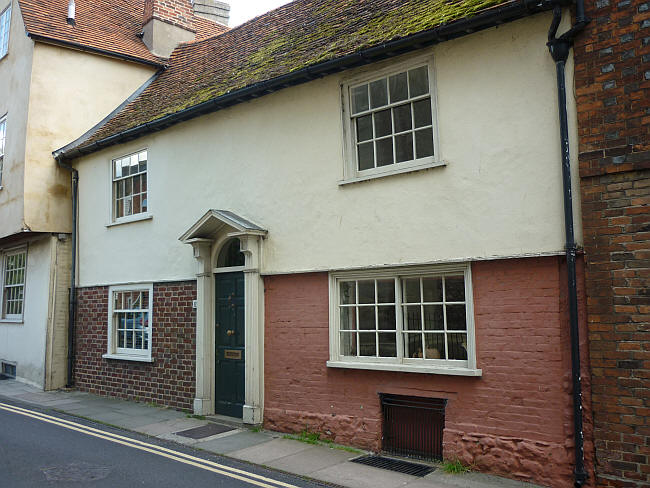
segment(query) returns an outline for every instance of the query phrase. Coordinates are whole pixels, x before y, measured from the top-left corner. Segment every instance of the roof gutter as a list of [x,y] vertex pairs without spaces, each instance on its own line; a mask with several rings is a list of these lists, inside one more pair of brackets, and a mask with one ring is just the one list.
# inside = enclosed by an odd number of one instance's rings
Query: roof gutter
[[230,92],[216,98],[131,128],[97,141],[85,147],[80,147],[83,143],[78,140],[54,152],[55,157],[67,160],[95,152],[107,147],[128,141],[184,121],[204,115],[288,87],[304,83],[327,75],[367,64],[462,36],[536,13],[553,9],[554,4],[553,0],[522,0],[501,6],[470,18],[464,19],[407,37],[399,39],[366,49],[353,54],[307,67],[285,75]]
[[562,5],[554,5],[553,18],[548,35],[548,47],[556,66],[559,118],[562,161],[563,194],[566,246],[567,278],[570,335],[571,339],[572,385],[574,420],[575,457],[574,486],[579,488],[584,485],[588,477],[584,463],[584,447],[583,414],[581,383],[581,362],[580,358],[577,289],[576,262],[577,247],[575,242],[571,176],[570,143],[568,131],[565,66],[571,48],[576,37],[590,21],[585,15],[583,0],[576,0],[576,21],[567,32],[557,37],[557,31],[562,19]]
[[34,40],[50,44],[58,45],[95,54],[102,55],[136,63],[143,64],[158,68],[162,68],[166,65],[161,62],[156,62],[137,57],[97,48],[92,47],[69,41],[65,41],[27,32],[27,36]]

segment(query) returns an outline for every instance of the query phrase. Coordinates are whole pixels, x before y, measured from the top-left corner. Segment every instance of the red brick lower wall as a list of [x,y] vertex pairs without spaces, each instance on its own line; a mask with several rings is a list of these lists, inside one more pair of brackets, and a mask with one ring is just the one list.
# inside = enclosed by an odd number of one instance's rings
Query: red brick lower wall
[[[329,337],[328,275],[324,273],[265,277],[265,427],[277,430],[297,432],[304,430],[315,431],[339,443],[377,450],[381,447],[381,408],[378,396],[380,392],[447,399],[444,456],[448,459],[458,458],[482,471],[556,487],[571,486],[574,461],[569,330],[566,308],[566,275],[562,257],[517,259],[472,263],[472,270],[478,367],[484,371],[481,378],[327,368]],[[580,289],[586,445],[588,471],[592,473],[593,457],[584,297]],[[582,286],[583,271],[580,265],[579,281]]]
[[107,351],[108,287],[79,288],[75,341],[75,385],[80,390],[96,394],[159,404],[181,409],[192,409],[195,389],[195,312],[192,307],[192,301],[196,299],[196,282],[191,282],[154,284],[152,351],[153,363],[144,363],[101,358]]

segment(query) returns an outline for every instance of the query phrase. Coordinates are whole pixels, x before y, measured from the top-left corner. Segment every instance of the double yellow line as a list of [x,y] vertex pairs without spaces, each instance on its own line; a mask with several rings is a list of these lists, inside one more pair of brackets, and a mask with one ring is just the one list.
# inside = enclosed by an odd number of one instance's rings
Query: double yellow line
[[4,403],[0,403],[0,409],[59,426],[71,430],[150,453],[189,465],[264,488],[298,488],[297,486],[231,467],[183,453],[130,438],[97,429],[74,422]]

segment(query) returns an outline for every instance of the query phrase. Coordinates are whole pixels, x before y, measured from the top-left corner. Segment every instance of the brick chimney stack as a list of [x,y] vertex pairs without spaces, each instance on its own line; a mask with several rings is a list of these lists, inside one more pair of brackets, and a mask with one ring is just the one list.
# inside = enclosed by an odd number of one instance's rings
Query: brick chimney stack
[[193,20],[194,14],[191,0],[145,0],[143,24],[143,42],[152,53],[163,58],[168,58],[176,46],[182,42],[192,41],[195,37],[195,30]]
[[226,3],[215,0],[145,0],[143,23],[143,42],[152,53],[167,59],[178,44],[193,40],[196,34],[195,21],[198,16],[220,24],[228,25],[230,6]]

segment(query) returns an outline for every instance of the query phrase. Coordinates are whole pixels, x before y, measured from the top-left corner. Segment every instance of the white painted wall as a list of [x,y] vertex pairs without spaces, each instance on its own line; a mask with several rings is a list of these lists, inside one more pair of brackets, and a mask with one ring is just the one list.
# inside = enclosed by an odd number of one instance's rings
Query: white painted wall
[[16,363],[17,374],[18,378],[31,384],[42,388],[44,384],[44,373],[46,334],[48,315],[48,302],[50,281],[51,251],[52,238],[47,235],[44,239],[27,243],[27,262],[25,292],[24,313],[23,323],[0,322],[0,359]]
[[[262,269],[265,274],[409,263],[416,263],[562,252],[564,244],[562,194],[555,69],[545,44],[551,14],[543,14],[445,43],[428,50],[435,58],[440,146],[446,167],[339,186],[343,171],[343,143],[340,98],[340,81],[353,73],[330,76],[187,122],[121,146],[112,147],[76,161],[80,174],[80,286],[193,278],[196,268],[191,249],[177,240],[208,208],[229,209],[268,229]],[[147,147],[149,151],[149,206],[154,219],[110,227],[110,159]],[[574,107],[569,108],[573,149],[577,148]],[[572,64],[570,59],[566,74],[571,94]],[[577,236],[582,236],[578,217]]]

